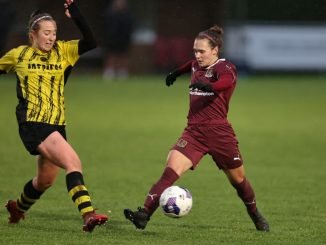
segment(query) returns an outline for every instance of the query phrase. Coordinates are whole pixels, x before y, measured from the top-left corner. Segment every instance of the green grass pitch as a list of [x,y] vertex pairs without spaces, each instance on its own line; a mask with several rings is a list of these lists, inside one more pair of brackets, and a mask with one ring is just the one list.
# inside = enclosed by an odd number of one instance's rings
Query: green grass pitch
[[148,190],[161,174],[169,148],[173,145],[185,126],[188,107],[188,76],[181,78],[171,88],[164,85],[164,76],[136,77],[126,80],[103,82],[99,76],[80,77],[73,73],[66,87],[67,127],[68,139],[79,154],[83,163],[85,180],[95,206],[99,212],[108,213],[111,219],[106,226],[97,228],[92,234],[81,233],[82,221],[66,190],[64,171],[61,172],[55,184],[28,213],[26,219],[17,225],[7,225],[7,212],[3,206],[6,200],[18,197],[25,182],[35,175],[36,168],[35,159],[26,152],[19,138],[15,116],[16,97],[15,90],[15,78],[11,76],[1,76],[0,83],[0,205],[0,243],[7,244],[326,244],[326,186],[325,182],[326,172],[325,156],[326,136],[326,78],[320,75],[240,77],[230,107],[229,118],[237,134],[245,164],[247,176],[255,189],[258,207],[270,222],[271,232],[265,233],[257,232],[246,213],[245,208],[222,172],[218,170],[207,155],[196,170],[186,173],[176,184],[187,187],[193,194],[193,208],[189,215],[180,219],[166,218],[159,209],[144,231],[136,230],[123,216],[123,208],[135,208],[142,204]]

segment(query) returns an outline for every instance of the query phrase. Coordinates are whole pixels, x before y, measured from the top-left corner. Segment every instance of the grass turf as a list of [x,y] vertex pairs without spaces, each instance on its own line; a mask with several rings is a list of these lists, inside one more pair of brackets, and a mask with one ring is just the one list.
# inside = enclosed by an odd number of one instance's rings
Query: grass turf
[[[64,172],[60,173],[56,183],[28,213],[26,219],[18,225],[8,225],[5,208],[0,208],[0,243],[11,244],[198,244],[326,244],[325,178],[326,169],[323,157],[326,143],[326,129],[325,98],[326,84],[324,76],[279,76],[241,77],[231,103],[229,117],[238,136],[247,174],[256,192],[258,207],[270,222],[271,233],[256,232],[241,202],[221,171],[217,170],[209,157],[205,157],[197,169],[185,174],[176,184],[184,186],[191,190],[194,200],[193,208],[189,215],[180,219],[167,218],[158,210],[152,218],[145,231],[138,231],[123,217],[122,210],[127,207],[133,209],[142,204],[147,191],[160,175],[164,167],[167,152],[185,127],[188,106],[187,77],[180,79],[170,89],[164,85],[164,77],[135,77],[128,80],[105,82],[96,76],[79,77],[74,74],[66,86],[67,126],[68,139],[80,156],[83,163],[85,180],[95,206],[99,212],[108,213],[111,219],[107,225],[87,234],[81,233],[81,220],[75,207],[66,192]],[[10,76],[1,76],[0,85],[0,160],[1,164],[0,181],[0,202],[4,204],[7,199],[18,197],[25,182],[35,175],[36,168],[35,159],[27,153],[19,139],[14,111],[17,101],[15,93],[15,78]]]

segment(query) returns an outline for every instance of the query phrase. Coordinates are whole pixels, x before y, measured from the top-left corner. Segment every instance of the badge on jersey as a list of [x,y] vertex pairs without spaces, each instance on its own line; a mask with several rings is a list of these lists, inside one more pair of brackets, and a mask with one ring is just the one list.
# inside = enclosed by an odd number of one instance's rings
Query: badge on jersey
[[179,139],[176,145],[182,148],[184,148],[187,144],[188,142],[187,141],[183,139]]
[[208,69],[206,72],[205,77],[207,78],[211,78],[212,77],[214,73],[213,74],[213,69]]

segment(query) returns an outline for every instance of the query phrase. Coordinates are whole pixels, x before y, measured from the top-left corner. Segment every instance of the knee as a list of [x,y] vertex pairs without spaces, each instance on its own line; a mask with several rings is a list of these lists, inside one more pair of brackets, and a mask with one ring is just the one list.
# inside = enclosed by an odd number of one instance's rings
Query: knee
[[168,167],[172,169],[180,176],[192,167],[193,165],[190,159],[189,159],[181,153],[177,151],[173,150],[171,150],[168,156],[167,163],[166,167]]
[[168,163],[166,166],[166,168],[170,168],[171,169],[179,176],[180,176],[188,169],[185,166],[176,164],[173,164],[173,161],[172,163]]
[[235,177],[233,178],[228,180],[230,181],[231,185],[236,186],[242,183],[243,183],[246,178],[243,176],[237,176],[239,177]]
[[242,183],[245,179],[245,172],[243,166],[240,167],[235,169],[224,170],[224,171],[227,176],[229,180],[232,185],[234,184],[238,184]]

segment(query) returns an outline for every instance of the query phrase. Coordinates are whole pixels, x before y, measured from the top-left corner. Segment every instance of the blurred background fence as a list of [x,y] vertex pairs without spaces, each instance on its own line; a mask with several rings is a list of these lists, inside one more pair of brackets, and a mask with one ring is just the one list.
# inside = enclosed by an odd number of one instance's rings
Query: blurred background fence
[[[322,0],[312,0],[308,1],[298,0],[275,0],[271,1],[251,0],[163,0],[129,0],[129,7],[133,21],[133,29],[129,55],[130,61],[130,74],[148,74],[166,72],[192,58],[192,48],[193,40],[199,32],[215,24],[223,26],[225,30],[225,42],[223,56],[230,59],[243,70],[251,72],[268,71],[281,71],[326,72],[326,3]],[[65,17],[63,9],[63,1],[39,0],[12,1],[0,0],[0,11],[1,55],[9,49],[27,43],[26,33],[29,16],[35,9],[41,9],[52,14],[58,23],[58,38],[66,40],[80,37],[78,29]],[[97,38],[99,46],[96,50],[90,52],[82,58],[78,67],[78,71],[89,70],[102,72],[105,55],[105,38],[106,30],[105,21],[109,0],[76,0],[81,10],[87,19]]]

